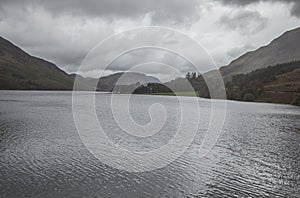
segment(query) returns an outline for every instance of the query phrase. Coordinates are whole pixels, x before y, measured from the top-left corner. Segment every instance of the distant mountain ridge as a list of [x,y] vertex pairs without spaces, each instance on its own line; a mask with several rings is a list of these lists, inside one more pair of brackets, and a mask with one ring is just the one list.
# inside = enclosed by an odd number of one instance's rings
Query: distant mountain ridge
[[118,85],[130,85],[138,83],[141,84],[156,83],[160,83],[160,80],[154,77],[145,75],[145,74],[134,72],[118,72],[120,73],[116,73],[106,76],[100,78],[97,86],[100,91],[112,91],[115,86]]

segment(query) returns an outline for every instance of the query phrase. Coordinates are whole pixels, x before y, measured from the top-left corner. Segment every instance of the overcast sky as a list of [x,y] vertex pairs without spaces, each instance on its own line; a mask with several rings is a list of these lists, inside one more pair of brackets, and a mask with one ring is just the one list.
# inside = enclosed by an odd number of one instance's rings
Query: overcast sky
[[[176,0],[58,0],[0,0],[0,35],[16,44],[29,53],[53,62],[63,69],[68,72],[75,72],[88,52],[98,43],[109,36],[119,32],[140,26],[163,26],[176,29],[185,33],[200,43],[213,58],[218,67],[225,65],[245,52],[267,44],[276,37],[288,30],[300,26],[300,1],[295,0]],[[112,67],[111,72],[120,71],[120,67]],[[93,76],[93,72],[87,71],[84,75]],[[153,74],[158,72],[152,70]]]

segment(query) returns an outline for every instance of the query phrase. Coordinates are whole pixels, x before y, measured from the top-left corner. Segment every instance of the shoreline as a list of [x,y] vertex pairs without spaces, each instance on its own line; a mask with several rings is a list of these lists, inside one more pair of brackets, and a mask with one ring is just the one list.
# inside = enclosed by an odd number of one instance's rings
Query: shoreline
[[[159,96],[165,96],[172,97],[176,96],[187,97],[200,97],[198,98],[210,100],[210,98],[204,98],[197,96],[194,95],[193,92],[177,92],[180,94],[176,95],[174,94],[176,93],[167,92],[165,93],[152,93],[146,94],[148,93],[140,94],[132,94],[135,95],[140,95]],[[12,91],[19,92],[73,92],[73,90],[52,90],[54,89],[48,90],[14,90],[11,89],[7,90],[0,90],[0,92],[14,92]],[[261,100],[251,101],[235,100],[229,99],[225,99],[228,101],[244,102],[249,103],[255,103],[270,104],[289,105],[296,107],[300,107],[300,105],[297,105],[286,103],[270,102]],[[127,93],[115,93],[108,91],[100,91],[82,90],[78,90],[75,92],[93,92],[97,93],[116,94],[121,94],[119,95],[125,94],[129,94]]]

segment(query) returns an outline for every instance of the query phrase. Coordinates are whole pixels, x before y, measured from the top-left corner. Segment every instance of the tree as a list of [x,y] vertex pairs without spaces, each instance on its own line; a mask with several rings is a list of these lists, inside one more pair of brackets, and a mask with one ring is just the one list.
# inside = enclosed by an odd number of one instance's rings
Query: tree
[[248,102],[252,102],[255,101],[255,97],[252,93],[248,93],[244,95],[243,100]]

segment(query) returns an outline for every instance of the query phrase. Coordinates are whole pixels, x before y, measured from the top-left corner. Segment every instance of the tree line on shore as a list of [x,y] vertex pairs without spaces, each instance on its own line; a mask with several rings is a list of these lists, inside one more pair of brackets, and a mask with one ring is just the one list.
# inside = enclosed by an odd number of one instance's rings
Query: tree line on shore
[[[230,77],[230,79],[224,79],[224,83],[226,91],[227,99],[252,102],[253,101],[285,103],[291,103],[296,105],[300,105],[300,60],[288,63],[280,64],[253,71],[247,74],[238,74]],[[174,90],[177,92],[187,92],[188,90],[186,81],[190,84],[197,96],[205,98],[210,98],[209,91],[203,75],[195,72],[188,72],[185,77],[175,78],[177,79],[164,83],[157,83],[141,84],[137,83],[133,85],[115,87],[118,93],[150,94],[166,94],[175,95]]]

